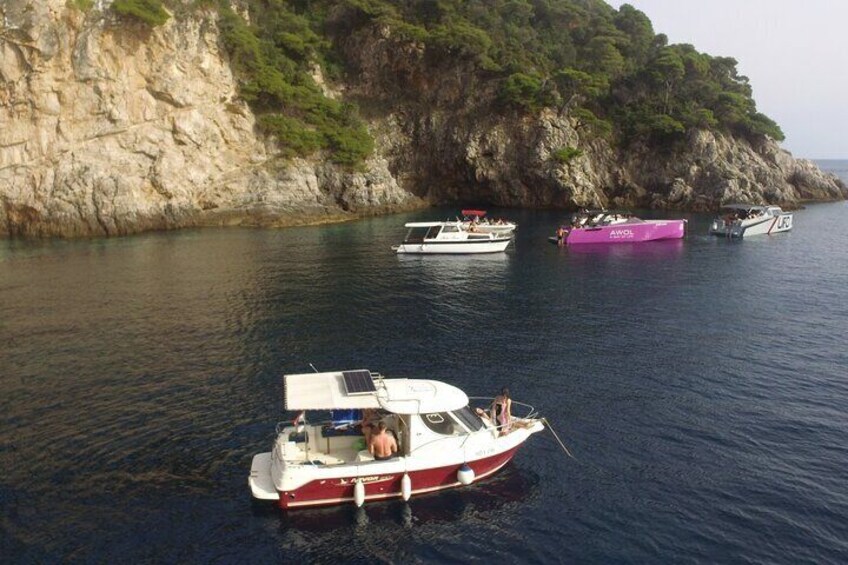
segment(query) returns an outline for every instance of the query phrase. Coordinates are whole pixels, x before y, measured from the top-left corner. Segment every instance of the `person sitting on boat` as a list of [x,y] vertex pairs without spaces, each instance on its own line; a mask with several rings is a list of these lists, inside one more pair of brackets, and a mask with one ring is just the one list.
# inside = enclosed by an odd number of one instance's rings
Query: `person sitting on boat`
[[511,401],[508,388],[504,387],[501,391],[500,395],[496,396],[493,401],[491,410],[492,414],[491,419],[500,430],[500,435],[505,435],[510,432],[511,424]]
[[373,455],[375,460],[385,460],[390,459],[396,455],[398,449],[396,439],[387,432],[387,427],[385,421],[380,421],[377,425],[377,430],[375,434],[371,436],[371,440],[369,446],[369,452]]

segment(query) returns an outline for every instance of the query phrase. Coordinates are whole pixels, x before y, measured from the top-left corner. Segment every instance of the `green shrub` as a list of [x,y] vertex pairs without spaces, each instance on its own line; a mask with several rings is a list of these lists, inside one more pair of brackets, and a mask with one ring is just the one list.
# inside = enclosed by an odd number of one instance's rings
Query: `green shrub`
[[583,155],[583,151],[578,148],[569,146],[564,146],[552,152],[550,156],[552,160],[560,164],[566,164]]
[[74,8],[83,12],[88,12],[94,5],[94,0],[68,0],[67,5],[69,7]]
[[577,127],[587,127],[598,136],[603,138],[607,138],[613,133],[613,126],[611,122],[597,117],[592,111],[585,108],[577,108],[571,113],[578,121]]
[[686,129],[682,123],[668,115],[663,114],[661,115],[655,115],[651,116],[643,123],[644,133],[651,137],[662,139],[671,138],[685,133]]
[[529,110],[534,110],[538,109],[538,98],[542,89],[542,82],[540,78],[523,73],[514,73],[508,77],[502,86],[501,91],[502,100],[509,105],[520,107]]
[[161,0],[115,0],[110,7],[119,15],[137,20],[146,24],[152,27],[162,25],[168,20],[170,16],[163,6]]
[[322,139],[319,133],[309,128],[300,120],[276,114],[266,114],[258,117],[257,122],[261,131],[276,138],[282,154],[287,157],[306,156],[322,148]]

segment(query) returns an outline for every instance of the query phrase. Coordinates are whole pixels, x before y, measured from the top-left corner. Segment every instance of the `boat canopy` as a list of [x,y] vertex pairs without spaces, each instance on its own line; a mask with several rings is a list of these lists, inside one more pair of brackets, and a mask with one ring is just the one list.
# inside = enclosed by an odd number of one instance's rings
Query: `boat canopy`
[[458,225],[458,222],[429,221],[431,222],[410,222],[405,224],[405,228],[427,228],[439,226],[454,225]]
[[483,210],[471,209],[463,209],[461,211],[462,215],[468,217],[472,216],[483,217],[485,216],[487,212]]
[[293,410],[363,409],[367,408],[380,409],[399,414],[423,414],[458,410],[468,405],[469,399],[464,392],[453,386],[439,381],[419,379],[387,379],[365,370],[293,374],[284,376],[285,409]]

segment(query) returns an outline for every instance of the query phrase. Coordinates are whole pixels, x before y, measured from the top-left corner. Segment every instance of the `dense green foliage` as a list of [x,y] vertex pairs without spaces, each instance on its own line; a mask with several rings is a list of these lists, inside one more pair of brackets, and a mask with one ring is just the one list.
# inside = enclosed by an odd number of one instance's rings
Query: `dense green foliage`
[[313,30],[313,23],[295,11],[293,4],[280,0],[251,2],[251,18],[259,24],[251,27],[224,2],[220,7],[220,25],[224,46],[230,55],[232,64],[241,81],[241,93],[258,115],[258,126],[266,133],[275,137],[284,156],[306,156],[319,150],[327,150],[331,161],[348,166],[356,166],[373,151],[373,141],[359,118],[355,107],[324,96],[309,72],[311,64],[318,63],[325,69],[334,67],[327,58],[331,45]]
[[[242,81],[242,94],[260,116],[259,127],[277,138],[285,155],[306,155],[318,150],[327,150],[335,162],[355,166],[372,151],[372,143],[354,107],[326,98],[308,71],[315,62],[333,76],[355,69],[355,61],[345,61],[338,46],[359,32],[373,26],[391,29],[394,41],[424,44],[430,60],[443,65],[454,62],[468,72],[469,62],[481,81],[495,81],[498,99],[478,101],[498,106],[498,110],[534,113],[547,107],[572,116],[578,127],[621,144],[636,140],[671,143],[693,128],[712,128],[751,138],[766,135],[782,141],[783,135],[776,123],[757,111],[747,77],[738,75],[735,59],[701,54],[689,45],[668,45],[665,35],[655,33],[646,15],[627,4],[616,10],[601,0],[242,0],[250,13],[250,26],[223,1],[220,7],[223,42]],[[158,0],[115,0],[120,2],[153,3]]]
[[115,0],[110,7],[119,15],[137,20],[146,24],[152,27],[164,24],[169,18],[169,14],[164,8],[161,0]]

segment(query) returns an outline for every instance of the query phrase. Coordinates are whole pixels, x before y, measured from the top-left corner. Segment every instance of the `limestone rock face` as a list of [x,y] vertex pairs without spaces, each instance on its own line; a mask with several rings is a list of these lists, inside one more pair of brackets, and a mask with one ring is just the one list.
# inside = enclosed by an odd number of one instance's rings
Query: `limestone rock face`
[[153,30],[116,20],[101,0],[86,14],[70,6],[68,0],[1,0],[0,5],[0,234],[31,236],[101,236],[196,225],[284,225],[330,221],[408,209],[432,203],[467,203],[513,207],[644,206],[683,209],[711,209],[727,201],[774,202],[790,207],[804,200],[830,200],[848,197],[847,187],[809,162],[796,160],[772,142],[751,143],[708,131],[695,132],[674,148],[636,147],[622,153],[588,131],[566,111],[544,110],[532,116],[509,110],[492,111],[497,86],[459,58],[436,58],[423,45],[394,37],[390,28],[375,26],[338,40],[354,70],[346,84],[326,84],[319,67],[312,74],[328,96],[349,96],[361,101],[376,143],[375,155],[358,171],[343,170],[320,158],[279,161],[272,146],[256,135],[254,114],[238,96],[237,83],[219,46],[216,14],[202,11],[173,17]]
[[367,173],[347,173],[317,160],[279,165],[254,131],[254,116],[238,97],[236,81],[219,48],[215,14],[209,13],[170,19],[167,24],[152,31],[114,20],[108,11],[95,9],[86,14],[66,6],[66,0],[3,0],[0,11],[0,233],[39,236],[111,235],[200,224],[283,224],[323,221],[413,206],[421,203],[400,188],[379,157],[368,163]]
[[644,195],[640,198],[633,193],[620,196],[615,202],[620,205],[637,205],[661,208],[711,211],[724,203],[773,203],[792,208],[807,200],[837,200],[846,198],[848,191],[843,183],[834,176],[824,173],[810,161],[796,159],[772,141],[764,140],[758,145],[709,131],[697,131],[690,134],[686,142],[663,154],[652,152],[650,148],[642,147],[621,159],[627,177],[632,185],[643,187]]

